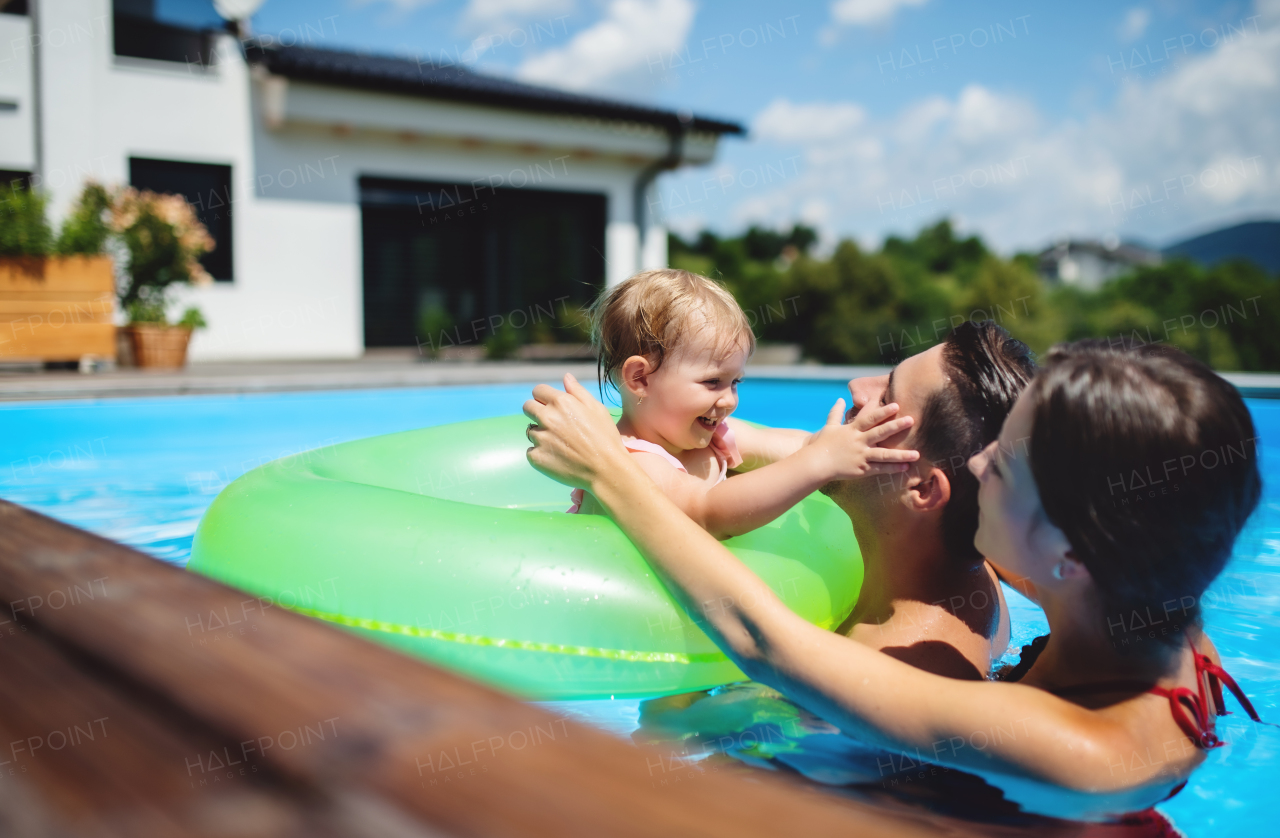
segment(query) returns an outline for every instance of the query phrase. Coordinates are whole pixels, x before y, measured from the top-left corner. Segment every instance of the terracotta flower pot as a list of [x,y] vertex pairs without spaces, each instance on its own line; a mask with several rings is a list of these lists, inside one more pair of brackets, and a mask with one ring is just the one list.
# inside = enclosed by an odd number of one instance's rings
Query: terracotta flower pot
[[185,366],[187,349],[192,332],[190,327],[152,324],[132,324],[124,328],[133,346],[135,363],[141,368],[158,368],[177,369]]

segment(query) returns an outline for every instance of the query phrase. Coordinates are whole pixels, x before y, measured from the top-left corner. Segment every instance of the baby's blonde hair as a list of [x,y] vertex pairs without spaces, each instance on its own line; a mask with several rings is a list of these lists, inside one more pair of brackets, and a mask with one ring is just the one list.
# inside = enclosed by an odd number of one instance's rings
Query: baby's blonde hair
[[745,314],[728,290],[709,278],[681,269],[655,269],[638,273],[600,295],[590,308],[592,342],[598,356],[598,378],[602,391],[606,382],[619,389],[618,373],[627,358],[638,355],[650,359],[655,370],[691,333],[705,324],[716,332],[717,347],[729,347],[745,340],[749,354],[755,351],[756,340]]

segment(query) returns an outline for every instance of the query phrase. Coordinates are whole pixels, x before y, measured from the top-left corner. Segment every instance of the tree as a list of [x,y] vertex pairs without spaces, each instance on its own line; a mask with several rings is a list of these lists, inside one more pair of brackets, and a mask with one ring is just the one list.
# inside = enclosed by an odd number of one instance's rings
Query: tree
[[[1172,343],[1220,369],[1280,370],[1280,330],[1271,325],[1280,306],[1280,281],[1250,263],[1234,262],[1207,269],[1183,260],[1136,270],[1093,291],[1048,283],[1035,273],[1036,258],[1023,253],[1006,260],[991,252],[977,235],[959,239],[947,221],[922,229],[914,238],[888,237],[879,252],[866,252],[850,239],[839,243],[829,258],[817,258],[807,253],[817,237],[813,230],[797,224],[788,235],[752,226],[739,238],[723,238],[704,232],[690,245],[672,236],[672,264],[723,281],[742,305],[761,340],[800,343],[806,356],[823,362],[889,364],[937,344],[951,328],[967,319],[993,319],[1039,352],[1060,341],[1089,337]],[[779,259],[789,246],[796,249],[791,259]]]

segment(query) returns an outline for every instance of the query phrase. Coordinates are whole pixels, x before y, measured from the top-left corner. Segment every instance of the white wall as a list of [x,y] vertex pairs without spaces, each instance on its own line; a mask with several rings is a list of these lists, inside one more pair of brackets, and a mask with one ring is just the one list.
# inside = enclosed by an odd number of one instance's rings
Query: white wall
[[181,305],[194,304],[202,309],[211,327],[196,334],[190,349],[193,359],[290,359],[359,357],[363,350],[360,227],[359,207],[352,205],[279,200],[253,203],[252,210],[237,219],[235,233],[237,280],[233,283],[216,283],[206,288],[186,289],[177,297]]
[[[651,127],[510,111],[288,82],[249,71],[233,38],[220,38],[218,64],[212,69],[113,56],[110,0],[63,0],[41,3],[44,152],[44,179],[55,218],[65,214],[87,175],[111,183],[127,183],[129,156],[232,165],[234,282],[181,291],[180,304],[199,304],[211,326],[192,341],[193,360],[358,357],[363,351],[361,223],[357,179],[365,175],[511,186],[522,171],[530,188],[596,192],[607,195],[606,280],[612,285],[636,271],[640,250],[633,211],[633,185],[643,167],[666,151],[664,133]],[[652,223],[643,247],[644,267],[666,265],[666,231]],[[714,154],[714,136],[698,136],[689,146],[701,160]]]

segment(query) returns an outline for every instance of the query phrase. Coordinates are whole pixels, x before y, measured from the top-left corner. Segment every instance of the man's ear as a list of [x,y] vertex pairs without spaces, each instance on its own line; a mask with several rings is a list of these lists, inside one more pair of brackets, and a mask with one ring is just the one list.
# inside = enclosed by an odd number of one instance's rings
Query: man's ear
[[904,504],[913,511],[924,512],[939,510],[949,502],[951,493],[950,481],[944,470],[932,465],[922,474],[908,473],[907,490],[902,496]]
[[619,373],[621,388],[638,398],[648,395],[649,377],[653,372],[653,367],[650,361],[643,356],[635,355],[626,358],[621,367]]

